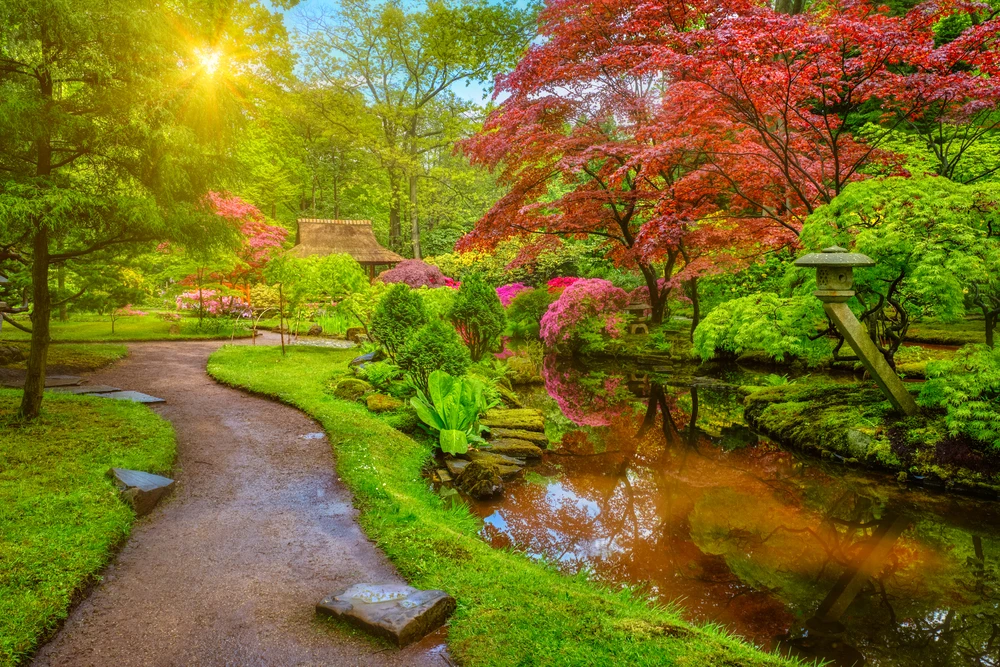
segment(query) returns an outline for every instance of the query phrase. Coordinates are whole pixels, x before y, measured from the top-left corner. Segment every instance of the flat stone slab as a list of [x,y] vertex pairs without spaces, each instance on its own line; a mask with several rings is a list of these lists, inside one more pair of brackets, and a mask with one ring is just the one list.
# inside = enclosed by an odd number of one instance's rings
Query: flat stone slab
[[455,610],[456,601],[442,590],[421,590],[403,584],[379,584],[363,583],[354,585],[341,592],[325,597],[316,607],[317,613],[346,621],[374,635],[388,639],[400,647],[413,643],[440,627]]
[[81,394],[98,394],[122,391],[120,388],[106,385],[78,385],[76,386],[64,386],[51,388],[51,391],[62,393]]
[[469,461],[461,459],[448,458],[445,462],[448,470],[452,476],[457,477],[461,474],[468,465]]
[[112,392],[93,394],[96,396],[120,400],[127,400],[142,403],[156,403],[165,402],[165,399],[156,397],[136,391],[114,391]]
[[159,475],[127,469],[113,468],[107,472],[114,479],[123,499],[133,507],[137,515],[142,516],[149,513],[155,506],[161,498],[172,490],[175,484],[174,480]]

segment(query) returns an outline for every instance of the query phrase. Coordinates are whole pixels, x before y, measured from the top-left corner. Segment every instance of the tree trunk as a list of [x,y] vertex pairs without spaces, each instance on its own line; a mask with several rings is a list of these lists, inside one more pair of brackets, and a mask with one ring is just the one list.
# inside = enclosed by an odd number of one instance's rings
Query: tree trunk
[[389,221],[390,225],[389,242],[390,249],[399,252],[401,249],[401,208],[399,180],[396,174],[390,172],[390,200]]
[[689,296],[692,302],[693,311],[692,322],[689,336],[691,341],[693,340],[695,330],[700,322],[700,301],[698,291],[698,278],[691,278],[688,282],[688,288]]
[[33,240],[32,277],[32,289],[33,305],[30,317],[32,324],[31,344],[27,366],[27,373],[19,415],[23,419],[33,419],[39,416],[42,402],[46,370],[47,354],[50,342],[50,329],[51,297],[49,287],[49,263],[48,230],[40,223]]
[[420,237],[417,202],[417,176],[412,174],[408,176],[409,194],[409,209],[411,228],[411,239],[413,251],[413,255],[415,259],[421,259]]
[[640,263],[639,267],[649,292],[649,303],[651,311],[650,323],[655,324],[661,324],[663,319],[663,315],[665,303],[665,299],[659,288],[657,271],[650,265]]

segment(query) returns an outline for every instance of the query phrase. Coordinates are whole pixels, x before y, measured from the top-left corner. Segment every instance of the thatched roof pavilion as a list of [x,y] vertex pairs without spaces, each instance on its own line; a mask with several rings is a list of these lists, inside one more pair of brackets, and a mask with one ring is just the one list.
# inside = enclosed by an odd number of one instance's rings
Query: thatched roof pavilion
[[368,271],[370,278],[374,279],[376,266],[393,266],[398,263],[404,261],[403,257],[381,246],[375,237],[369,220],[342,220],[305,218],[297,220],[297,243],[289,252],[294,256],[299,257],[345,253],[351,256]]

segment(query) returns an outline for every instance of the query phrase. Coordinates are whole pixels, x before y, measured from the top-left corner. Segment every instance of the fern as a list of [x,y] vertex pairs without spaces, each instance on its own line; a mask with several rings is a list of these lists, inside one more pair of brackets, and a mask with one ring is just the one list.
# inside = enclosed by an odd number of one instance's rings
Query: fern
[[968,345],[961,349],[951,361],[929,362],[927,373],[928,379],[921,391],[918,402],[925,407],[944,408],[946,412],[946,424],[953,435],[964,434],[976,440],[990,444],[993,448],[1000,449],[1000,348],[992,349],[984,345]]

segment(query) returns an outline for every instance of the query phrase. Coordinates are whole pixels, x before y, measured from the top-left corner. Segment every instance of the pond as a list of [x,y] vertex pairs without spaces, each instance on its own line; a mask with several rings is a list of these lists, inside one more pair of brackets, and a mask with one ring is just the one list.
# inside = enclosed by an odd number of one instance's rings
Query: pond
[[742,422],[742,398],[735,386],[769,381],[746,371],[721,370],[710,377],[691,377],[691,369],[585,370],[552,358],[545,363],[545,389],[525,393],[528,402],[546,413],[550,438],[562,445],[518,481],[509,484],[500,500],[471,503],[483,520],[482,536],[497,547],[513,547],[569,572],[585,572],[610,585],[630,584],[660,602],[675,602],[689,620],[717,622],[761,647],[833,661],[837,665],[997,665],[1000,661],[1000,503],[915,489],[898,483],[893,477],[790,453],[750,432]]

